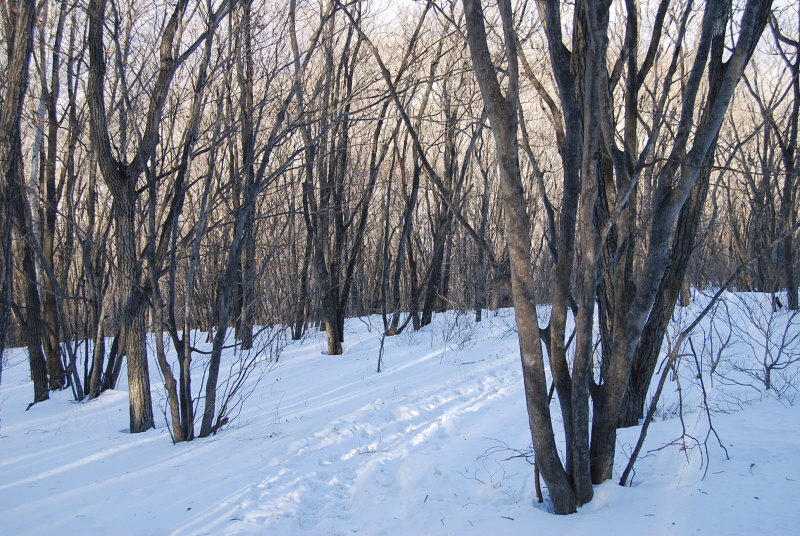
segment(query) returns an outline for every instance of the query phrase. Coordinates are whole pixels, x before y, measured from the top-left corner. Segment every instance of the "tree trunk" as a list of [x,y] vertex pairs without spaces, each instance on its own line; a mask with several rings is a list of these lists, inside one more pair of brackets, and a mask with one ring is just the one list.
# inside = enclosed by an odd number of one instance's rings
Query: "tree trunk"
[[433,249],[427,275],[427,282],[425,296],[422,311],[421,325],[425,326],[431,323],[433,314],[440,296],[445,256],[446,242],[449,238],[449,219],[447,216],[447,208],[440,207],[441,212],[437,220]]
[[306,312],[308,305],[309,267],[309,261],[312,251],[311,235],[307,233],[305,244],[301,269],[299,293],[294,313],[292,331],[292,340],[300,340],[303,335],[307,321]]
[[[485,271],[484,250],[478,247],[478,254],[475,278],[475,301],[474,305],[476,322],[481,322],[482,318],[482,311],[485,307]],[[479,229],[479,234],[480,238],[485,240],[486,230],[488,221],[489,201],[489,191],[488,170],[481,168],[481,172],[483,179],[483,193],[481,199],[481,219]]]
[[42,324],[37,275],[35,267],[35,254],[31,241],[36,239],[31,233],[31,213],[21,184],[16,181],[12,183],[14,187],[14,218],[18,232],[16,253],[21,263],[22,272],[20,280],[23,287],[24,304],[19,319],[24,341],[28,349],[30,370],[34,388],[33,404],[49,399],[49,391],[47,365],[42,349]]
[[144,290],[138,284],[141,277],[141,266],[137,257],[135,215],[134,211],[135,201],[123,199],[116,207],[116,241],[120,280],[118,284],[120,302],[123,303],[122,318],[125,334],[125,346],[128,364],[127,369],[130,408],[130,433],[139,433],[155,427],[152,407],[146,341],[146,305],[147,297]]
[[519,167],[517,133],[517,97],[516,46],[512,26],[511,6],[508,1],[501,2],[507,58],[512,66],[507,98],[503,96],[492,64],[487,42],[482,9],[479,0],[464,0],[468,42],[474,68],[492,126],[499,163],[501,199],[505,210],[505,230],[510,262],[513,299],[517,324],[530,429],[536,454],[536,461],[548,489],[556,514],[567,514],[576,511],[576,496],[569,477],[560,460],[554,437],[550,415],[542,350],[530,269],[530,227]]
[[[404,263],[408,256],[409,262],[413,261],[410,250],[411,246],[410,240],[413,223],[413,216],[416,205],[420,182],[420,167],[418,161],[415,157],[414,162],[411,185],[411,189],[406,199],[402,228],[398,244],[395,265],[392,280],[392,300],[391,304],[393,311],[392,319],[386,335],[393,336],[399,333],[401,285],[401,279]],[[412,293],[416,293],[416,282],[413,283]],[[409,311],[409,315],[416,317],[416,311]],[[401,162],[401,174],[406,170]],[[419,329],[418,325],[413,329]]]
[[[137,182],[152,158],[159,141],[159,128],[163,110],[176,70],[187,56],[173,58],[178,30],[187,6],[187,0],[178,0],[165,23],[160,39],[158,68],[154,78],[143,129],[137,131],[137,145],[134,157],[127,163],[118,160],[112,149],[105,103],[106,50],[104,46],[105,0],[90,0],[88,7],[89,28],[88,37],[89,67],[87,91],[92,147],[97,158],[102,177],[113,197],[117,255],[119,270],[117,287],[122,308],[122,328],[128,361],[128,369],[131,433],[141,432],[154,427],[146,347],[146,306],[148,290],[141,280],[142,270],[138,257],[136,216],[138,192]],[[125,117],[121,117],[121,136],[127,136]],[[127,106],[121,106],[121,113],[127,113]]]
[[[64,24],[67,11],[67,2],[62,0],[58,17],[52,50],[52,58],[50,88],[46,90],[46,77],[42,75],[42,83],[47,112],[47,138],[46,157],[44,163],[44,216],[41,223],[41,238],[42,262],[47,263],[53,273],[57,273],[54,250],[56,227],[56,218],[61,191],[56,187],[56,161],[57,157],[59,122],[57,114],[57,104],[60,86],[60,58]],[[44,311],[43,318],[45,327],[43,343],[46,355],[51,390],[58,390],[66,386],[66,378],[61,361],[60,328],[57,301],[55,290],[57,282],[51,281],[49,277],[43,277],[43,301]],[[41,69],[46,71],[46,60],[43,56]]]
[[12,294],[12,243],[11,239],[13,212],[13,182],[22,180],[22,162],[18,160],[21,151],[20,122],[23,110],[24,99],[28,83],[28,69],[32,46],[35,3],[31,0],[23,0],[15,2],[8,2],[8,12],[11,16],[7,28],[12,33],[5,36],[6,53],[4,98],[0,104],[0,378],[2,374],[2,359],[10,313]]

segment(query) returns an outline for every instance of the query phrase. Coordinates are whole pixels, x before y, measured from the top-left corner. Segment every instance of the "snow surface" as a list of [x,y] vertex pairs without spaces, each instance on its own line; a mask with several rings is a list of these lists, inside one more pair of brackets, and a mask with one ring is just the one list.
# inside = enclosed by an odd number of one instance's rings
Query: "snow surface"
[[[376,374],[381,328],[379,318],[349,320],[346,325],[346,353],[341,356],[323,355],[324,338],[315,332],[301,342],[286,344],[277,363],[261,363],[259,377],[238,418],[214,437],[173,446],[162,414],[167,403],[155,363],[150,364],[158,428],[141,434],[129,435],[126,384],[89,402],[73,403],[69,390],[54,394],[51,400],[24,411],[33,394],[24,350],[7,351],[0,397],[0,534],[368,534],[494,534],[649,534],[798,534],[800,530],[800,412],[786,395],[776,400],[743,381],[708,385],[714,425],[730,458],[711,435],[704,449],[691,439],[668,444],[681,437],[675,380],[668,383],[658,421],[652,425],[630,488],[611,481],[596,487],[594,499],[572,516],[554,516],[547,503],[536,503],[533,468],[524,456],[530,447],[513,313],[504,310],[475,325],[471,314],[443,313],[428,328],[385,339],[384,372]],[[700,410],[696,374],[688,364],[681,378],[686,431],[702,443],[708,432],[707,415]],[[615,478],[619,477],[640,431],[634,428],[619,431]],[[198,358],[196,389],[203,368]]]

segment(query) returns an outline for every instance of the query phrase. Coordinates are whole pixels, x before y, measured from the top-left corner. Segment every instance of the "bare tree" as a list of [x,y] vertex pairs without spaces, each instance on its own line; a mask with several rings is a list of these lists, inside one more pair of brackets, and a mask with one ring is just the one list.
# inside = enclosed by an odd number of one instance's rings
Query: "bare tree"
[[[167,393],[174,442],[191,441],[194,437],[194,425],[193,402],[191,394],[191,339],[190,312],[184,311],[185,318],[181,336],[175,310],[179,308],[176,293],[177,277],[179,220],[183,212],[190,183],[189,170],[200,134],[200,125],[207,96],[206,91],[209,78],[218,71],[211,64],[215,30],[225,12],[221,11],[214,12],[212,4],[208,3],[209,16],[205,26],[207,35],[197,67],[197,77],[192,86],[192,99],[187,123],[188,128],[181,140],[177,164],[174,168],[174,184],[166,190],[173,192],[163,223],[157,224],[156,208],[159,202],[166,201],[160,193],[156,173],[148,173],[148,246],[145,251],[147,262],[147,273],[153,293],[153,309],[152,320],[156,346],[156,359],[162,375]],[[163,331],[166,326],[178,357],[179,381],[176,380],[168,360],[163,339]],[[214,130],[210,143],[211,159],[215,156],[221,121],[219,116],[214,123]],[[195,239],[198,244],[204,236],[206,210],[204,205],[201,209]],[[191,304],[195,276],[189,274],[186,283],[187,302]],[[207,204],[213,167],[209,164],[209,171],[206,175],[206,187],[203,194]],[[166,300],[163,295],[160,282],[161,276],[165,271],[169,274]],[[190,270],[195,270],[198,259],[193,254]],[[218,113],[224,99],[218,99]],[[169,268],[163,268],[166,261]]]
[[23,333],[23,338],[28,350],[30,370],[34,389],[33,405],[49,398],[48,372],[45,356],[42,350],[42,340],[43,332],[37,274],[35,264],[36,255],[35,238],[33,230],[31,211],[23,185],[20,180],[12,180],[14,224],[17,231],[17,239],[16,256],[18,260],[20,273],[18,280],[23,296],[22,306],[12,304]]
[[[46,263],[55,271],[56,216],[63,186],[57,188],[56,175],[56,161],[58,157],[58,136],[60,125],[58,114],[58,103],[61,86],[60,78],[61,70],[61,54],[65,23],[70,8],[66,1],[62,1],[58,7],[55,24],[49,73],[49,85],[45,43],[46,32],[40,32],[40,71],[42,98],[46,108],[47,142],[44,164],[43,210],[44,216],[41,222],[41,239],[42,257],[41,262]],[[46,325],[43,341],[47,360],[50,388],[56,390],[63,388],[66,380],[61,362],[59,317],[56,302],[55,287],[58,283],[52,281],[48,278],[42,278],[43,316]]]
[[[87,87],[87,98],[89,103],[92,145],[98,160],[100,172],[114,200],[114,216],[117,256],[119,268],[117,287],[122,305],[122,336],[127,357],[130,406],[130,433],[141,432],[154,427],[145,336],[146,303],[149,291],[139,258],[136,221],[137,203],[140,191],[138,183],[154,153],[158,140],[158,129],[167,95],[176,70],[208,35],[204,34],[181,51],[182,25],[187,6],[186,0],[178,1],[165,23],[160,35],[159,66],[147,99],[147,110],[141,131],[135,130],[137,139],[133,158],[128,160],[124,154],[115,155],[110,136],[104,94],[106,67],[104,32],[106,17],[106,0],[91,0],[88,5],[89,29],[88,39],[89,61],[89,77]],[[123,109],[129,109],[131,95],[127,94],[128,88],[123,86]],[[124,82],[124,73],[118,73]],[[123,120],[122,129],[128,128]]]
[[[679,126],[667,163],[659,170],[647,232],[648,241],[640,273],[634,274],[632,240],[638,233],[632,225],[632,197],[652,142],[637,150],[637,26],[634,2],[628,3],[627,54],[628,65],[622,147],[618,145],[617,127],[613,112],[613,76],[607,69],[610,3],[585,1],[575,4],[571,51],[564,46],[561,3],[548,0],[538,2],[559,94],[567,139],[561,152],[564,176],[560,235],[558,239],[557,278],[549,336],[550,363],[561,406],[567,442],[566,467],[561,463],[555,445],[548,405],[542,352],[531,281],[529,221],[520,174],[517,137],[518,125],[519,75],[513,14],[510,1],[499,2],[508,86],[504,96],[487,44],[483,10],[479,2],[464,0],[468,39],[475,71],[492,124],[500,170],[501,195],[506,213],[506,239],[510,253],[513,295],[520,342],[531,431],[539,465],[557,513],[569,513],[592,498],[592,483],[599,483],[611,477],[616,446],[616,425],[622,398],[628,385],[634,355],[667,267],[673,226],[704,168],[737,83],[767,21],[771,2],[749,1],[744,10],[733,53],[723,66],[720,44],[730,12],[722,3],[707,3],[695,60],[684,90]],[[612,339],[605,342],[599,380],[594,380],[592,329],[601,255],[611,236],[617,240],[614,274]],[[571,295],[575,301],[575,335],[571,375],[568,368],[563,323]],[[700,124],[692,137],[697,98],[708,59],[713,80]],[[591,434],[589,426],[589,396],[593,403]],[[661,121],[660,117],[650,129],[651,140]],[[675,68],[666,76],[668,88]],[[596,216],[597,206],[602,201],[600,217]],[[684,41],[682,29],[677,43]]]
[[[754,66],[752,75],[746,78],[747,85],[750,95],[757,105],[764,125],[763,136],[764,144],[760,153],[761,170],[766,174],[759,183],[763,209],[773,209],[778,200],[780,205],[768,215],[764,210],[756,213],[763,218],[771,216],[774,231],[782,235],[783,239],[776,251],[782,288],[788,293],[788,307],[792,310],[798,310],[798,287],[795,276],[794,255],[794,228],[797,218],[795,203],[795,192],[798,182],[797,149],[800,118],[800,25],[796,27],[798,34],[785,30],[785,25],[800,24],[800,11],[787,8],[772,15],[770,25],[773,41],[773,53],[785,69],[774,85],[769,83],[770,73],[760,77],[758,69]],[[782,183],[773,186],[769,179],[774,173],[778,182],[782,177]],[[757,239],[762,240],[772,238],[759,235]],[[780,162],[774,162],[777,151]]]
[[530,267],[530,227],[520,173],[517,136],[518,128],[518,87],[519,79],[511,4],[507,0],[500,4],[503,23],[503,32],[509,77],[507,93],[503,94],[488,47],[482,7],[478,1],[464,0],[464,7],[468,39],[473,65],[488,113],[495,139],[501,187],[500,194],[505,208],[505,230],[510,259],[512,292],[519,338],[530,428],[536,452],[536,460],[549,491],[556,513],[574,512],[576,500],[570,477],[561,464],[556,446],[547,397],[547,386],[544,371],[544,358],[540,342],[541,337],[536,314]]
[[0,381],[2,377],[2,361],[10,312],[12,293],[12,244],[11,239],[13,211],[14,183],[23,184],[22,171],[20,122],[28,80],[28,69],[32,48],[35,4],[32,0],[3,3],[3,10],[0,14],[6,46],[6,77],[4,98],[0,104],[0,245],[0,328]]
[[[307,51],[294,75],[281,88],[278,74],[285,66],[283,58],[272,61],[269,72],[262,73],[265,82],[258,87],[263,94],[258,100],[264,108],[263,112],[267,112],[267,104],[274,106],[272,122],[253,125],[254,133],[263,132],[267,135],[251,156],[252,162],[245,158],[241,163],[246,166],[258,160],[252,175],[248,176],[246,171],[243,191],[233,213],[233,233],[224,265],[217,297],[217,331],[214,336],[205,389],[205,398],[200,437],[211,435],[224,425],[226,416],[216,405],[218,380],[221,354],[233,312],[232,304],[236,274],[240,259],[246,245],[245,238],[246,223],[254,221],[257,200],[267,187],[275,182],[290,166],[298,151],[273,159],[279,146],[298,127],[289,117],[288,111],[291,104],[299,97],[301,90],[300,75],[310,62],[330,13],[329,9],[322,17],[319,25],[313,33]],[[239,79],[241,85],[255,84],[254,80],[244,76]],[[242,167],[233,167],[233,181],[237,180]],[[246,13],[251,4],[242,5]],[[282,35],[277,31],[274,38],[279,39]],[[252,52],[244,49],[245,57]],[[252,90],[245,87],[244,95]],[[260,118],[267,113],[260,113]],[[242,29],[248,31],[249,26]]]
[[[326,334],[329,355],[337,355],[343,352],[344,320],[354,281],[358,262],[362,255],[370,208],[381,167],[397,133],[397,127],[384,139],[384,131],[389,101],[381,103],[377,115],[369,141],[367,163],[363,164],[352,160],[355,155],[352,147],[355,110],[359,103],[357,70],[363,60],[361,52],[365,37],[357,28],[364,5],[359,1],[353,5],[355,15],[345,10],[346,17],[352,22],[340,30],[336,23],[336,8],[326,24],[321,82],[322,89],[317,106],[322,112],[317,123],[319,131],[314,139],[308,126],[301,128],[305,150],[303,194],[304,216],[312,244],[312,257],[320,290],[320,311]],[[366,169],[364,184],[357,187],[347,180],[350,169],[357,169],[362,166]],[[308,115],[308,103],[300,101],[302,113]],[[335,50],[341,36],[340,50]],[[413,50],[415,38],[408,47]],[[296,53],[295,65],[299,64]]]

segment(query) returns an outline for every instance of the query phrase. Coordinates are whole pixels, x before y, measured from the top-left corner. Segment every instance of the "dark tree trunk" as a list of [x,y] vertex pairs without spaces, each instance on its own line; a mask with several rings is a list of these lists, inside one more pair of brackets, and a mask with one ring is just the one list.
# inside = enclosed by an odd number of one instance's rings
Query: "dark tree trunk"
[[[594,414],[591,457],[593,482],[597,483],[612,476],[614,449],[609,446],[619,414],[620,407],[630,379],[635,355],[671,260],[670,244],[674,225],[692,193],[702,180],[701,175],[708,166],[722,122],[736,86],[768,20],[771,2],[748,2],[742,17],[741,28],[733,54],[726,63],[722,62],[725,45],[727,21],[731,14],[723,1],[706,3],[696,56],[684,89],[680,123],[669,157],[659,173],[649,227],[649,241],[641,274],[627,308],[617,307],[619,322],[615,322],[613,332],[613,348],[610,356],[603,356],[608,373],[603,384],[592,394],[598,399],[594,406],[604,415]],[[614,168],[619,177],[625,177],[628,166],[620,156],[625,153],[612,151],[612,136],[610,110],[600,102],[601,124],[608,153],[614,158]],[[707,62],[710,80],[708,94],[700,121],[690,142],[696,101]],[[673,307],[684,276],[683,272],[676,274],[674,284],[678,288],[672,300]]]
[[0,105],[0,379],[2,375],[2,360],[12,300],[12,243],[11,238],[13,214],[13,182],[22,180],[22,162],[18,160],[21,152],[20,121],[23,110],[24,99],[28,83],[28,69],[32,46],[35,4],[32,0],[8,2],[7,9],[10,16],[7,27],[10,33],[5,36],[6,52],[4,97]]
[[[136,216],[138,193],[137,182],[154,153],[159,140],[159,124],[172,80],[180,61],[173,57],[174,43],[179,25],[187,6],[186,0],[179,0],[172,10],[161,35],[159,66],[153,84],[145,122],[134,157],[128,164],[118,160],[112,149],[107,121],[104,91],[106,68],[106,57],[104,44],[105,0],[90,0],[88,7],[89,29],[88,37],[89,69],[87,88],[87,99],[89,106],[90,131],[93,149],[97,157],[101,174],[114,200],[114,216],[118,264],[119,268],[117,287],[122,305],[122,328],[128,363],[130,414],[130,433],[138,433],[154,427],[146,346],[146,305],[149,290],[142,280],[142,268],[138,258]],[[126,134],[123,121],[122,136]]]
[[[53,273],[57,272],[55,259],[56,219],[62,189],[56,187],[56,165],[58,142],[59,120],[57,116],[57,104],[60,86],[60,58],[64,24],[68,6],[66,1],[61,1],[52,50],[52,62],[50,86],[47,90],[46,78],[43,73],[42,80],[43,94],[47,112],[47,147],[44,168],[44,217],[42,221],[41,234],[42,263],[47,263]],[[57,300],[55,289],[58,283],[45,276],[43,280],[43,301],[44,311],[43,318],[45,326],[43,343],[46,355],[51,390],[59,390],[66,385],[65,373],[61,362],[60,327]],[[42,72],[46,70],[46,58],[42,57]]]
[[419,311],[419,289],[417,265],[413,251],[413,244],[410,243],[406,250],[409,270],[409,314],[412,319],[412,329],[416,331],[420,330],[422,326]]
[[560,515],[576,511],[576,496],[569,476],[561,463],[555,442],[549,408],[542,350],[530,269],[530,228],[519,168],[517,133],[517,93],[518,73],[516,69],[516,46],[514,37],[510,2],[501,2],[507,58],[512,68],[507,96],[503,96],[488,49],[482,8],[478,0],[463,0],[468,40],[472,61],[491,123],[497,148],[500,176],[500,193],[505,212],[506,241],[509,251],[513,299],[520,343],[520,348],[530,429],[536,454],[537,466],[548,488],[555,512]]
[[102,232],[102,227],[95,232],[97,197],[96,173],[97,164],[93,156],[90,160],[90,167],[88,175],[88,192],[86,204],[87,222],[87,228],[89,232],[82,241],[83,262],[90,291],[90,302],[89,300],[91,333],[93,337],[93,354],[87,393],[90,399],[97,397],[101,393],[103,386],[103,369],[105,357],[105,343],[104,320],[106,313],[107,302],[104,297],[107,278],[105,271],[105,256],[103,252],[107,239],[107,232]]
[[[413,223],[413,216],[416,205],[420,182],[420,167],[418,161],[415,157],[414,161],[410,191],[406,199],[402,228],[398,244],[394,270],[392,278],[392,300],[391,305],[394,311],[390,325],[387,331],[388,336],[397,335],[400,331],[399,326],[400,316],[401,278],[405,260],[409,257],[409,264],[413,261],[410,241]],[[416,293],[416,282],[414,280],[411,292]],[[409,315],[416,317],[416,311],[409,311]],[[401,173],[404,173],[405,168],[401,162]],[[420,325],[415,325],[413,329],[419,329]],[[416,303],[416,299],[411,299],[412,303]],[[417,275],[413,273],[414,279]]]
[[[484,251],[479,247],[475,278],[475,301],[474,305],[475,313],[475,321],[479,323],[482,319],[482,311],[485,307],[485,268]],[[481,218],[478,232],[481,239],[485,239],[489,208],[489,191],[488,170],[482,167],[481,172],[483,179],[483,193],[481,199]]]
[[[700,225],[708,190],[717,139],[716,134],[712,140],[688,197],[680,210],[670,246],[669,261],[662,271],[659,285],[655,293],[654,301],[632,359],[630,375],[625,393],[621,401],[617,421],[617,427],[636,426],[644,414],[644,405],[669,322],[684,285],[687,269],[695,247],[695,238]],[[710,46],[711,59],[709,69],[710,100],[717,96],[722,78],[722,56],[724,36],[716,36]],[[702,128],[708,124],[710,107],[705,109],[698,126]]]
[[670,262],[656,295],[655,301],[644,328],[632,362],[631,374],[626,392],[620,407],[617,427],[636,426],[643,417],[649,386],[659,358],[665,334],[674,309],[682,289],[686,270],[694,249],[696,232],[699,225],[708,188],[708,180],[710,176],[710,166],[701,174],[689,198],[681,211],[673,238]]
[[146,306],[147,296],[144,289],[139,286],[141,275],[141,266],[137,257],[135,215],[133,209],[136,201],[124,198],[115,208],[116,240],[117,258],[120,271],[118,287],[123,305],[122,314],[122,323],[125,334],[125,346],[128,366],[127,370],[130,407],[130,433],[139,433],[155,427],[152,408],[146,340]]
[[[251,20],[251,1],[241,3],[242,11],[236,36],[236,43],[240,58],[236,63],[237,78],[242,93],[239,100],[239,118],[241,133],[242,176],[245,191],[255,188],[255,159],[256,144],[254,94],[254,68]],[[255,276],[255,208],[245,210],[242,252],[238,261],[237,278],[234,301],[235,305],[235,337],[241,341],[241,350],[247,350],[253,347],[253,319]]]
[[422,310],[421,325],[425,326],[431,323],[434,311],[440,296],[444,265],[446,243],[449,238],[449,232],[450,224],[446,208],[441,206],[441,211],[437,221],[433,249],[427,275],[427,282],[424,300]]
[[[769,119],[778,139],[785,171],[781,200],[781,215],[784,237],[782,247],[781,269],[784,286],[788,294],[788,306],[790,310],[800,310],[800,301],[798,291],[798,285],[795,275],[794,244],[794,231],[797,218],[797,207],[795,206],[796,192],[800,170],[797,165],[798,149],[798,132],[800,128],[800,42],[786,38],[781,33],[777,20],[773,18],[771,26],[776,45],[781,51],[781,56],[791,74],[791,111],[788,117],[788,133],[777,125],[772,114]],[[797,13],[797,29],[800,29],[800,12]],[[790,46],[795,50],[785,51],[785,46]]]
[[42,323],[37,274],[35,267],[35,252],[31,241],[35,240],[31,228],[31,212],[21,184],[18,180],[12,183],[14,190],[14,218],[18,234],[16,253],[20,261],[22,270],[20,281],[22,283],[24,302],[18,317],[25,344],[28,350],[31,377],[34,388],[33,404],[49,399],[48,373],[46,360],[42,350]]
[[292,340],[300,340],[304,332],[307,320],[306,313],[308,305],[309,267],[309,262],[312,252],[312,246],[311,235],[307,234],[306,238],[300,275],[300,285],[297,303],[294,305],[295,311],[292,323]]

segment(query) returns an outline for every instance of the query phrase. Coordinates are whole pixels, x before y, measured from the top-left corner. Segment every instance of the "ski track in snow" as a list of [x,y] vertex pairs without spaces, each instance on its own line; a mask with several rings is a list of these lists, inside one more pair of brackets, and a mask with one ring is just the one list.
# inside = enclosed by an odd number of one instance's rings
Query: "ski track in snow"
[[[241,502],[234,516],[245,524],[254,525],[254,533],[271,524],[295,526],[311,531],[321,523],[327,533],[326,521],[340,520],[346,524],[353,524],[352,502],[366,501],[381,504],[394,485],[407,491],[416,484],[414,475],[423,462],[432,476],[443,473],[435,461],[443,458],[440,454],[441,444],[461,433],[465,414],[480,411],[494,401],[506,397],[510,389],[504,386],[509,379],[490,375],[478,381],[470,376],[449,387],[446,393],[432,386],[411,393],[395,404],[389,404],[381,398],[332,420],[328,425],[289,445],[286,454],[271,460],[269,474]],[[420,506],[424,500],[420,489],[416,496]]]
[[[435,349],[413,359],[395,359],[381,375],[373,374],[349,383],[333,374],[324,385],[323,393],[298,393],[293,401],[283,399],[279,411],[288,436],[277,439],[287,446],[275,448],[282,454],[267,460],[262,479],[238,500],[238,504],[227,513],[228,519],[216,523],[201,519],[182,530],[189,532],[202,528],[212,534],[218,531],[259,534],[268,529],[280,532],[296,530],[317,534],[338,534],[343,525],[365,534],[395,533],[391,523],[363,524],[363,513],[377,508],[390,519],[406,518],[414,514],[413,509],[436,502],[436,483],[450,467],[441,467],[449,458],[441,446],[454,438],[464,440],[471,436],[469,415],[481,412],[510,395],[520,396],[521,382],[512,369],[497,370],[478,361],[463,365],[458,354]],[[375,368],[376,347],[362,352],[366,370]],[[423,381],[425,375],[442,375],[444,383]],[[353,347],[369,346],[358,340],[348,350],[345,359],[356,354]],[[326,366],[309,361],[311,370]],[[304,426],[304,420],[324,426]]]

